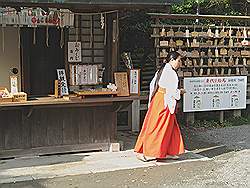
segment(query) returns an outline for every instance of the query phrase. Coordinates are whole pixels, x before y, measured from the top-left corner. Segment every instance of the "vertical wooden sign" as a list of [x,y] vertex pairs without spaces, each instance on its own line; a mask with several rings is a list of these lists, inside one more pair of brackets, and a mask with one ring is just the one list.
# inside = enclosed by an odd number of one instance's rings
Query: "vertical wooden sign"
[[117,96],[129,96],[129,91],[128,80],[128,76],[127,72],[118,72],[114,73],[114,75],[115,84],[117,87],[117,92],[118,92]]
[[61,84],[61,89],[60,87],[61,91],[61,94],[62,96],[67,95],[69,95],[69,93],[68,89],[66,76],[65,71],[64,69],[57,69],[58,80],[60,80]]
[[60,80],[55,80],[54,83],[54,92],[55,98],[60,98],[61,96],[61,86],[60,88],[61,85]]
[[130,94],[140,95],[140,69],[133,69],[129,70],[130,86],[129,84],[130,88]]

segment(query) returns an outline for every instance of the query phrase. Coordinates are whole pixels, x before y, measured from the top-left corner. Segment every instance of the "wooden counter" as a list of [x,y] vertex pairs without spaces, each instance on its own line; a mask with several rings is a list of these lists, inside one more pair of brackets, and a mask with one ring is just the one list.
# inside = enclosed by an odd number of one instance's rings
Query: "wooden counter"
[[72,100],[61,98],[57,99],[53,97],[39,97],[33,98],[25,102],[10,102],[0,103],[0,110],[3,109],[8,109],[8,107],[12,107],[29,106],[34,106],[32,107],[39,106],[51,106],[60,105],[62,106],[67,105],[66,108],[69,104],[69,106],[82,105],[86,106],[91,105],[95,105],[99,104],[101,105],[104,103],[120,102],[125,101],[130,101],[138,99],[144,97],[142,96],[131,96],[127,97],[95,97],[80,99],[76,99]]
[[87,98],[80,100],[76,100],[54,99],[50,97],[39,98],[23,103],[8,103],[0,104],[0,158],[13,157],[30,154],[37,155],[66,152],[92,150],[108,150],[111,143],[116,142],[116,131],[117,121],[116,112],[123,107],[130,104],[134,100],[140,98],[137,96],[132,97],[109,97]]

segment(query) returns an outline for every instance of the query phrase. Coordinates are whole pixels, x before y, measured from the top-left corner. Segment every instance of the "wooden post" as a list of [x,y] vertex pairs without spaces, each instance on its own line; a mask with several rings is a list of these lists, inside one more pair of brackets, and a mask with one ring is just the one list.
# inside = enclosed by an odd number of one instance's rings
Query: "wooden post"
[[133,100],[132,105],[132,132],[138,132],[140,129],[140,100]]
[[193,112],[191,113],[187,113],[186,116],[186,123],[189,124],[194,124],[195,117],[194,119],[194,113]]
[[241,117],[241,110],[234,110],[233,113],[233,117]]
[[128,123],[128,130],[132,130],[132,113],[133,115],[132,110],[132,105],[133,104],[129,105],[127,109]]
[[224,111],[220,111],[220,115],[219,119],[220,123],[223,123],[224,119]]
[[[160,64],[159,57],[158,57],[160,53],[160,51],[159,47],[157,47],[159,44],[159,38],[156,37],[155,39],[155,43],[156,55],[156,66],[158,69],[160,65],[158,64]],[[159,28],[154,28],[154,34],[159,34]],[[155,23],[158,24],[160,23],[159,17],[158,19],[157,17]]]
[[113,18],[112,23],[112,48],[111,65],[111,76],[112,74],[111,80],[113,83],[113,78],[114,72],[118,71],[117,70],[117,69],[119,58],[118,54],[119,50],[119,24],[118,11],[115,18]]

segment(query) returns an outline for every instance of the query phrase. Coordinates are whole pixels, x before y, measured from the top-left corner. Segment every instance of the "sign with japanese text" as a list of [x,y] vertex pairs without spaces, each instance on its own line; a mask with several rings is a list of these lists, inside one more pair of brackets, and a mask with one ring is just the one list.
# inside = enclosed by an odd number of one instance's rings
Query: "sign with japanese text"
[[18,93],[18,80],[17,76],[10,76],[11,93],[13,93],[11,94]]
[[81,54],[81,42],[68,42],[68,62],[80,62],[82,61]]
[[220,110],[242,109],[246,108],[246,94],[247,80],[247,76],[232,76],[230,77],[202,77],[188,78],[184,78],[184,89],[187,91],[184,95],[184,99],[183,108],[184,112],[207,111]]
[[128,76],[127,72],[115,72],[114,75],[115,84],[117,87],[117,92],[118,92],[117,96],[129,96],[129,89],[128,80]]
[[138,69],[131,69],[129,73],[130,79],[130,94],[135,94],[139,95],[140,93],[140,70]]
[[65,71],[64,69],[57,69],[57,72],[58,80],[60,80],[61,88],[60,86],[61,90],[61,96],[68,95],[69,95],[68,89],[66,76]]
[[14,25],[35,27],[40,26],[58,26],[62,27],[69,26],[73,26],[74,24],[74,15],[70,10],[66,9],[49,8],[46,11],[39,7],[33,8],[22,7],[18,12],[15,7],[0,7],[0,24],[4,26],[7,25]]

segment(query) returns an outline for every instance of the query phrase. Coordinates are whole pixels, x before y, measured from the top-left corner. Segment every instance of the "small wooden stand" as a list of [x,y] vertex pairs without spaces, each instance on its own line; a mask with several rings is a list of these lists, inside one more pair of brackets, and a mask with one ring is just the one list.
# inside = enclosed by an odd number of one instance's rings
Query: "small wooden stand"
[[117,95],[118,92],[116,91],[110,91],[106,90],[108,91],[97,90],[89,91],[88,90],[84,91],[74,92],[78,95],[76,96],[80,96],[82,99],[86,97],[87,96],[94,96],[107,95],[105,96],[110,95],[111,97],[115,97],[113,96]]
[[4,98],[0,97],[0,103],[8,102],[12,102],[13,100],[13,96],[8,93],[10,92],[8,92],[7,88],[1,87],[0,88],[0,92],[3,91],[1,92],[5,92],[9,94],[9,95],[9,97],[2,97]]

